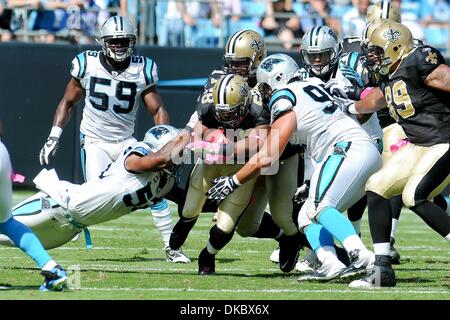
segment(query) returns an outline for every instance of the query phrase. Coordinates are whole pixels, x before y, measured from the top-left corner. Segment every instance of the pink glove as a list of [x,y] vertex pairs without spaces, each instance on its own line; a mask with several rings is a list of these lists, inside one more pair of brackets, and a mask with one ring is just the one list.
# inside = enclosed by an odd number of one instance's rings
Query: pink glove
[[361,93],[360,97],[361,101],[363,99],[371,93],[374,89],[373,87],[368,87],[364,89]]
[[399,139],[396,143],[391,145],[390,148],[391,153],[395,153],[396,152],[402,147],[405,145],[409,144],[410,142],[408,138],[403,138],[405,139]]
[[22,175],[17,173],[12,172],[11,177],[11,179],[13,182],[22,183],[25,181],[25,176]]

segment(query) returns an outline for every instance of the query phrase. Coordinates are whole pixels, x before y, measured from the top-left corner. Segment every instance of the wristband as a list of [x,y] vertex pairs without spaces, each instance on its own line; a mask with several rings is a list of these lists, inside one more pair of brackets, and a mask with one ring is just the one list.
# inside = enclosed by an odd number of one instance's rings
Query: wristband
[[232,176],[232,179],[234,183],[238,186],[241,186],[242,185],[239,181],[236,175],[236,174]]
[[371,93],[374,89],[374,87],[368,87],[366,88],[362,91],[360,95],[360,99],[363,99]]
[[61,130],[63,129],[57,126],[53,126],[49,135],[49,137],[54,137],[59,139],[59,138],[61,135],[63,130]]

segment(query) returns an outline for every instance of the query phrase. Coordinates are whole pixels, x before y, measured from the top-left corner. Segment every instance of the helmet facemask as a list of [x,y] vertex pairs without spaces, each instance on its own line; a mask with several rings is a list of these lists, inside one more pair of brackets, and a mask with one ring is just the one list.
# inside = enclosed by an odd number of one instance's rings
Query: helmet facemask
[[111,36],[113,37],[103,37],[101,41],[102,46],[104,54],[108,57],[112,59],[117,62],[121,62],[125,60],[133,54],[135,50],[136,39],[135,36],[115,36],[117,37]]
[[301,50],[301,54],[303,62],[306,68],[313,73],[318,76],[322,76],[330,72],[331,68],[335,65],[337,61],[337,57],[336,53],[333,49],[329,48],[324,50],[319,51],[315,51],[310,48],[307,50]]
[[215,115],[218,122],[226,128],[235,128],[241,123],[248,111],[248,108],[246,102],[235,106],[231,106],[227,104],[217,104],[215,107]]

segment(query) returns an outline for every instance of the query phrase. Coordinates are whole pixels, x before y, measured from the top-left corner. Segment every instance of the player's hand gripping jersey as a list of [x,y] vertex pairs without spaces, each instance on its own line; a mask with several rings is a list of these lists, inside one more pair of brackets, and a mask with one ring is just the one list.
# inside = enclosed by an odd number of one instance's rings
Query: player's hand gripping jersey
[[151,59],[137,55],[131,56],[130,65],[124,70],[114,70],[106,63],[104,55],[99,51],[86,51],[77,55],[72,62],[71,75],[79,80],[86,93],[82,120],[79,131],[89,137],[94,137],[109,141],[123,140],[133,135],[136,114],[142,92],[148,88],[157,84],[158,80],[157,66]]

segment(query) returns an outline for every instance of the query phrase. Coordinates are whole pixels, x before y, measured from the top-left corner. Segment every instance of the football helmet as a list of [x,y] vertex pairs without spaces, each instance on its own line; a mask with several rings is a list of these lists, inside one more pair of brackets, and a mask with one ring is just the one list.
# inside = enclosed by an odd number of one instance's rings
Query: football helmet
[[267,55],[267,51],[263,37],[258,32],[251,30],[239,30],[229,38],[225,46],[224,60],[225,66],[225,71],[228,73],[238,74],[244,77],[251,76],[255,74],[257,68],[261,62]]
[[113,16],[106,20],[103,24],[100,30],[100,36],[97,41],[101,46],[105,55],[117,62],[121,62],[125,60],[133,54],[135,50],[136,38],[136,29],[128,18],[120,16]]
[[302,63],[307,70],[319,77],[325,75],[332,70],[333,70],[338,61],[340,48],[337,36],[331,28],[327,26],[320,26],[312,28],[305,33],[301,41],[301,45],[300,54]]
[[213,88],[213,101],[215,105],[215,115],[218,122],[225,128],[236,128],[239,123],[243,120],[247,113],[250,100],[250,89],[246,81],[242,76],[234,74],[230,74],[222,77],[215,84]]
[[[143,142],[147,144],[150,148],[152,152],[157,152],[165,145],[179,135],[180,131],[176,128],[170,125],[156,125],[147,131],[144,136]],[[178,179],[181,174],[182,170],[182,165],[176,164],[168,164],[165,168],[161,170],[161,174],[166,177],[170,176],[174,176]]]
[[383,75],[387,75],[392,72],[391,67],[413,49],[414,45],[412,34],[407,27],[400,23],[387,20],[389,21],[384,22],[374,29],[371,35],[369,36],[367,46],[367,52],[366,54],[373,64],[372,70]]
[[377,71],[373,69],[374,67],[374,61],[372,61],[373,57],[368,52],[368,45],[369,39],[373,32],[376,28],[384,23],[388,22],[390,20],[384,19],[379,19],[371,22],[367,24],[363,32],[363,34],[361,38],[361,43],[360,43],[363,54],[361,57],[361,59],[365,67],[369,69],[371,71]]
[[264,101],[267,101],[273,91],[285,87],[289,83],[291,79],[295,78],[299,70],[297,63],[289,56],[285,54],[277,53],[278,54],[273,54],[265,58],[257,69],[257,74],[258,88],[262,96]]
[[366,22],[369,23],[376,20],[383,19],[388,19],[397,22],[401,22],[401,18],[399,10],[396,6],[392,6],[390,0],[381,0],[381,1],[368,7],[366,18]]

